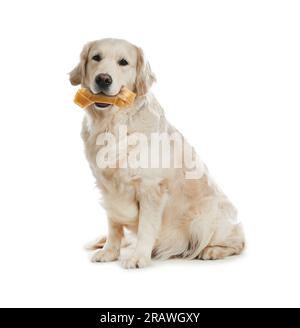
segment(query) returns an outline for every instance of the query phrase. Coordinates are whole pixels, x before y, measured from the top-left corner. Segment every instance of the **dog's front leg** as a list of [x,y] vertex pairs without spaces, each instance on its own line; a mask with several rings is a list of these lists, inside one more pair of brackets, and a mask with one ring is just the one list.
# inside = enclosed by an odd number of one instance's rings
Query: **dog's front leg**
[[108,235],[107,240],[103,248],[95,253],[91,260],[94,262],[105,262],[114,261],[118,259],[120,254],[121,241],[123,236],[123,227],[119,224],[114,222],[112,219],[108,218]]
[[127,269],[136,268],[142,268],[148,266],[151,262],[151,256],[154,245],[159,233],[163,214],[167,198],[167,190],[164,182],[153,184],[145,184],[141,183],[139,187],[139,218],[136,247],[130,258],[122,260],[122,266]]

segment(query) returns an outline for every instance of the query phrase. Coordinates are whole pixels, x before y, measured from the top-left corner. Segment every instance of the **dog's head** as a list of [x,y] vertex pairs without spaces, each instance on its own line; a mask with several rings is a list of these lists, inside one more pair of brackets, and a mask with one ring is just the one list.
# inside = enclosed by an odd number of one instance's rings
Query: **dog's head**
[[[104,39],[90,42],[84,46],[80,56],[80,62],[70,73],[70,81],[72,85],[82,85],[82,87],[88,88],[92,93],[97,94],[102,93],[109,96],[116,96],[120,91],[123,85],[132,91],[137,93],[137,96],[145,95],[148,91],[155,80],[155,77],[151,70],[150,66],[145,59],[141,49],[124,40],[114,39]],[[96,104],[101,108],[111,106],[106,104]]]

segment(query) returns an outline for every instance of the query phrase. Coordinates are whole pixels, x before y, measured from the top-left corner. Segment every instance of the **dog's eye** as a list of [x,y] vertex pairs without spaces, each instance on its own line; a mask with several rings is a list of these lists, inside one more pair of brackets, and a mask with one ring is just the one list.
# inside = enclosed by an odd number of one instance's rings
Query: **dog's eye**
[[100,62],[102,58],[101,57],[98,53],[97,55],[95,55],[91,58],[94,60],[98,62]]
[[119,60],[118,64],[121,66],[125,66],[129,64],[127,60],[123,58],[120,60]]

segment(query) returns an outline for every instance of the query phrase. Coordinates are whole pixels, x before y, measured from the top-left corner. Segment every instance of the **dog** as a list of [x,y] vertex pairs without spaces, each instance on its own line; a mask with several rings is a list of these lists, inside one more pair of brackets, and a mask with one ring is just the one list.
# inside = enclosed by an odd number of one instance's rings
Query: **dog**
[[[122,243],[128,230],[136,236],[136,243],[131,254],[120,262],[125,269],[147,267],[153,258],[165,259],[176,258],[214,260],[241,253],[245,245],[243,229],[237,218],[236,209],[210,176],[207,168],[198,158],[194,161],[196,153],[179,132],[167,121],[163,110],[150,90],[156,79],[143,53],[142,49],[124,40],[116,39],[103,39],[87,43],[83,48],[78,65],[69,74],[71,84],[87,88],[94,94],[104,94],[112,97],[118,94],[123,86],[136,93],[136,99],[132,105],[122,110],[111,104],[97,103],[86,108],[81,134],[85,147],[85,153],[98,187],[101,192],[108,219],[108,235],[93,247],[98,248],[91,260],[98,263],[119,260]],[[171,142],[169,146],[170,158],[176,165],[162,165],[160,157],[158,166],[140,166],[134,155],[142,150],[146,153],[150,148],[148,141],[154,135],[168,137],[176,135],[180,145],[185,144],[192,155],[192,160],[186,162],[183,158],[184,151],[177,145]],[[116,138],[120,146],[116,152],[113,142],[108,147],[108,140]],[[160,149],[151,153],[151,160],[157,160],[161,153]],[[190,162],[197,163],[195,171],[190,168]],[[126,140],[132,139],[127,149],[124,145]],[[107,162],[103,154],[111,158]],[[120,127],[127,132],[121,134]],[[139,144],[132,142],[139,138]],[[129,167],[128,162],[136,164]]]

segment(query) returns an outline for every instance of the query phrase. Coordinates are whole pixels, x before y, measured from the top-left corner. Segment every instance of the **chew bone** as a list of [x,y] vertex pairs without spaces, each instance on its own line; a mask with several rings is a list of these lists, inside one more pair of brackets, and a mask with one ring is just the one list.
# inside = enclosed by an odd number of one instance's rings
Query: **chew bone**
[[74,100],[75,103],[81,107],[84,108],[88,107],[88,106],[98,102],[99,103],[111,104],[116,106],[119,107],[127,107],[131,105],[134,101],[136,94],[125,87],[122,87],[122,88],[118,95],[114,96],[108,96],[101,94],[96,95],[90,92],[88,89],[84,88],[79,89],[76,94]]

